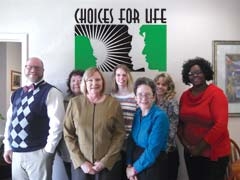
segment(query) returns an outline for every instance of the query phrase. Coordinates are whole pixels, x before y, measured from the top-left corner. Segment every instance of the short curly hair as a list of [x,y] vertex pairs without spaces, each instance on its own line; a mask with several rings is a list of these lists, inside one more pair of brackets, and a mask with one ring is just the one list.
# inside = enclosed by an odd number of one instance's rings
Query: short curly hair
[[153,80],[149,78],[145,77],[141,77],[137,79],[134,84],[134,94],[137,95],[136,92],[137,92],[137,88],[141,85],[146,85],[150,87],[152,91],[154,97],[156,93],[156,86]]
[[182,80],[186,85],[190,85],[191,83],[189,79],[189,75],[188,75],[192,66],[197,65],[198,65],[203,73],[206,80],[208,81],[213,80],[213,76],[214,74],[211,63],[205,59],[200,57],[195,57],[197,58],[190,59],[184,62],[183,66],[182,67]]

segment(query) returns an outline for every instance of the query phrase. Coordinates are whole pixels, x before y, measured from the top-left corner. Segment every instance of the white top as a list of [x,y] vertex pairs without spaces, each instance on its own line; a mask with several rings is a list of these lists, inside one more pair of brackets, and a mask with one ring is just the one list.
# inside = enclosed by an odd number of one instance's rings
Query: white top
[[125,98],[123,99],[128,98],[134,98],[135,96],[135,94],[133,92],[125,95],[120,95],[113,93],[111,93],[111,97],[112,96],[116,98]]

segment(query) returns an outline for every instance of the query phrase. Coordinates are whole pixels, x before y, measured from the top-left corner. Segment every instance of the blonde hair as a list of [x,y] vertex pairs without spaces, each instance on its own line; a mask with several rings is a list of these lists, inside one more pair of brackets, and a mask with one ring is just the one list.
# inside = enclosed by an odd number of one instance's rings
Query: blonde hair
[[164,82],[166,83],[168,87],[166,92],[163,98],[164,101],[169,100],[174,98],[176,94],[175,87],[175,85],[171,77],[168,73],[160,73],[162,74],[158,74],[154,79],[155,85],[159,79],[159,78],[163,78]]
[[116,78],[116,73],[117,69],[121,69],[125,71],[127,75],[127,86],[129,91],[132,92],[133,90],[133,79],[129,68],[124,64],[119,64],[116,66],[115,67],[113,71],[112,78],[112,91],[113,93],[117,93],[119,89],[117,84],[116,81],[115,76]]
[[84,72],[81,83],[80,88],[81,88],[81,92],[85,95],[89,94],[88,93],[86,85],[87,80],[92,76],[93,76],[94,73],[97,72],[99,73],[103,82],[103,86],[102,89],[101,94],[103,94],[105,90],[105,81],[104,77],[102,73],[98,68],[94,67],[91,67],[89,68]]

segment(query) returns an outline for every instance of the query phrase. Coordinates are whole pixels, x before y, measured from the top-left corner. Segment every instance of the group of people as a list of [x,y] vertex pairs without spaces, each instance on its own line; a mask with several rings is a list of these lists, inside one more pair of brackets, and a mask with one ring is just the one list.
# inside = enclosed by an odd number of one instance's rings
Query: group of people
[[211,65],[207,60],[198,57],[185,61],[182,67],[182,80],[187,85],[192,85],[181,96],[178,105],[174,81],[168,73],[160,73],[153,79],[146,77],[137,78],[134,82],[130,71],[126,65],[119,64],[114,69],[112,76],[112,88],[110,94],[105,94],[106,82],[101,71],[95,67],[88,68],[85,72],[80,70],[74,70],[70,73],[67,81],[68,95],[64,100],[62,93],[55,87],[44,81],[43,77],[44,67],[41,59],[34,57],[28,60],[25,67],[25,74],[29,82],[26,86],[18,89],[12,94],[10,106],[7,115],[4,144],[4,158],[6,162],[12,164],[12,179],[29,179],[50,180],[52,175],[52,168],[55,152],[59,153],[63,160],[68,178],[74,180],[145,180],[149,179],[158,180],[176,180],[178,175],[179,159],[179,154],[176,142],[177,135],[184,148],[184,154],[189,180],[224,180],[225,170],[228,163],[230,151],[230,143],[228,129],[228,104],[227,99],[222,90],[215,85],[207,82],[213,80],[213,71]]

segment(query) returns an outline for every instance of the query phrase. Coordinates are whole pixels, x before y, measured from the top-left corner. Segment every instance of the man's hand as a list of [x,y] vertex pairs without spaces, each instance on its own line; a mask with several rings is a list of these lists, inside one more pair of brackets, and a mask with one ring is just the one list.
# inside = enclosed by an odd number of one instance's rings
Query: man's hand
[[12,150],[6,150],[8,151],[4,151],[3,157],[6,163],[11,164],[12,162]]

